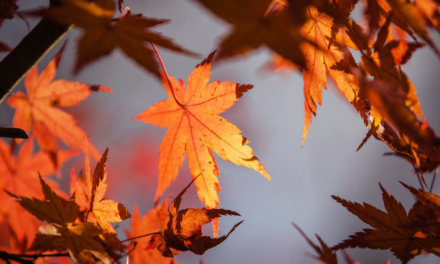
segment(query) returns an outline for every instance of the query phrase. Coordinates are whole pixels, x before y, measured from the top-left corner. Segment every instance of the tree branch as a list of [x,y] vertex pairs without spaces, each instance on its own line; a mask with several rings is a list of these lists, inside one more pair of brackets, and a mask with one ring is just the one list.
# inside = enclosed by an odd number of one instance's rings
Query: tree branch
[[[9,261],[13,261],[24,264],[34,264],[34,260],[36,259],[42,257],[60,257],[64,256],[65,257],[70,257],[69,253],[65,253],[45,254],[12,254],[4,251],[0,251],[0,259],[4,260],[7,263],[12,263]],[[29,258],[33,260],[29,260],[25,258]]]
[[43,18],[22,40],[0,63],[0,104],[16,85],[35,64],[72,28],[72,25],[62,25],[52,21]]
[[19,128],[0,127],[0,137],[13,138],[20,138],[27,139],[29,138],[25,131]]

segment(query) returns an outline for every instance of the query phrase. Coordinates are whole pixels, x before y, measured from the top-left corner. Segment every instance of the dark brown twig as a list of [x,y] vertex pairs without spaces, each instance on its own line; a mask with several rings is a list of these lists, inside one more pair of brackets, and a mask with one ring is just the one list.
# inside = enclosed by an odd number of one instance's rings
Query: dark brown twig
[[434,174],[430,188],[429,193],[432,193],[433,187],[435,183],[436,178],[438,171],[438,167],[437,167],[434,173]]
[[0,137],[13,138],[20,138],[27,139],[29,138],[25,131],[19,128],[0,127]]
[[143,235],[139,236],[130,238],[128,239],[126,239],[122,241],[119,241],[122,243],[136,239],[152,235],[156,234],[160,234],[160,232],[152,232],[154,233],[150,233]]
[[62,25],[46,19],[42,19],[22,40],[0,63],[0,103],[4,100],[7,95],[11,92],[16,85],[39,60],[72,28],[72,25]]
[[[0,259],[4,260],[7,263],[11,263],[11,261],[13,261],[24,264],[34,264],[34,260],[35,260],[41,257],[70,257],[69,253],[65,253],[45,254],[14,254],[3,251],[0,251]],[[28,260],[31,259],[33,260]]]

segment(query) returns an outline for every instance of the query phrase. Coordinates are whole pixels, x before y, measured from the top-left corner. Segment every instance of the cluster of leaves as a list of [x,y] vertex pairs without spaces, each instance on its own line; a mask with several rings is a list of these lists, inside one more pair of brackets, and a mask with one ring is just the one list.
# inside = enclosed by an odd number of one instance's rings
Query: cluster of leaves
[[[407,214],[401,202],[399,202],[380,185],[382,191],[382,195],[386,212],[380,210],[369,204],[365,203],[361,204],[345,200],[337,196],[332,196],[332,198],[345,207],[350,212],[375,229],[365,229],[361,232],[357,232],[348,239],[330,248],[317,234],[317,237],[321,246],[315,245],[303,232],[299,227],[294,224],[294,226],[314,249],[319,256],[311,256],[323,263],[330,264],[338,263],[335,251],[357,247],[361,248],[380,249],[390,249],[396,257],[404,263],[408,263],[413,258],[422,253],[430,253],[440,256],[439,245],[440,247],[440,196],[400,183],[406,188],[418,199]],[[350,264],[355,262],[347,261]]]
[[[317,252],[319,262],[337,263],[336,250],[352,247],[390,249],[404,264],[423,251],[439,255],[439,196],[424,191],[424,173],[436,170],[440,162],[439,139],[427,122],[416,94],[416,88],[400,67],[410,60],[413,53],[426,45],[418,40],[417,35],[438,55],[438,49],[428,33],[428,26],[440,31],[439,2],[434,0],[366,0],[363,12],[364,28],[349,17],[358,0],[193,0],[234,27],[219,44],[218,52],[213,52],[195,68],[188,78],[186,88],[183,81],[168,75],[155,45],[187,55],[196,55],[149,28],[168,21],[134,14],[119,1],[120,17],[115,17],[116,2],[112,0],[54,0],[48,8],[18,13],[15,0],[10,0],[1,5],[0,22],[17,14],[37,16],[67,26],[73,25],[81,29],[74,69],[75,74],[92,62],[110,53],[117,48],[143,68],[161,80],[169,98],[155,104],[133,118],[161,127],[169,127],[159,149],[159,177],[155,200],[156,204],[166,189],[176,178],[186,153],[190,171],[200,199],[206,208],[179,210],[181,198],[192,182],[180,193],[168,207],[166,201],[154,208],[141,220],[135,206],[132,230],[126,233],[132,239],[149,235],[153,236],[139,241],[145,251],[134,250],[129,256],[138,263],[148,259],[155,259],[162,263],[170,263],[177,253],[188,250],[199,255],[224,241],[241,222],[235,225],[227,235],[218,238],[218,218],[222,215],[240,215],[234,211],[219,209],[219,171],[212,150],[223,159],[256,170],[270,181],[270,176],[253,152],[240,129],[219,115],[234,105],[253,85],[217,81],[209,83],[212,60],[221,60],[241,56],[264,45],[275,53],[272,63],[274,69],[286,68],[301,71],[304,79],[305,117],[302,145],[304,145],[313,117],[322,101],[322,88],[326,89],[328,75],[359,114],[369,131],[358,150],[373,136],[391,148],[396,155],[412,162],[423,190],[417,190],[404,184],[419,200],[407,214],[402,206],[381,187],[387,214],[367,204],[352,203],[335,196],[333,198],[375,229],[366,229],[330,249],[318,236],[321,246],[315,245],[297,228]],[[28,73],[24,82],[28,94],[19,91],[8,98],[7,103],[16,110],[13,125],[31,135],[31,139],[23,143],[17,156],[13,155],[16,144],[23,140],[13,140],[10,147],[0,140],[0,185],[7,193],[0,193],[0,200],[5,204],[0,210],[0,221],[6,220],[17,241],[30,251],[68,251],[73,260],[79,263],[110,262],[120,258],[124,249],[110,223],[124,220],[131,216],[122,204],[109,200],[103,200],[107,186],[105,168],[107,149],[101,157],[91,143],[85,143],[85,133],[76,123],[75,119],[59,108],[76,105],[95,91],[113,92],[109,87],[60,80],[52,81],[61,58],[62,50],[39,75],[36,65]],[[71,172],[71,197],[55,193],[57,185],[45,177],[57,172],[64,162],[79,151],[87,153],[83,180]],[[203,236],[201,226],[213,222],[214,238]],[[99,162],[92,175],[89,167],[88,152]],[[71,150],[59,150],[58,140],[63,141]],[[42,150],[33,155],[33,138]],[[359,52],[362,60],[357,64],[351,52]],[[37,220],[24,210],[47,224],[38,228]],[[0,42],[0,51],[10,50]],[[0,255],[9,260],[12,255],[5,253]],[[41,184],[42,191],[35,187],[38,180]],[[347,255],[347,262],[354,263]],[[18,207],[14,199],[23,207]]]
[[[109,222],[119,222],[132,216],[122,204],[109,200],[103,200],[107,186],[105,182],[107,176],[105,171],[107,155],[106,149],[97,165],[91,177],[88,155],[86,155],[85,165],[85,172],[86,184],[85,188],[77,184],[72,185],[72,196],[66,199],[57,195],[47,183],[38,175],[44,199],[30,198],[16,195],[6,190],[4,191],[26,210],[47,225],[40,226],[28,250],[39,252],[56,251],[61,252],[68,250],[69,254],[74,261],[80,263],[95,263],[97,258],[104,263],[111,263],[111,259],[119,259],[124,248],[116,235],[115,231]],[[33,174],[28,173],[28,177]]]

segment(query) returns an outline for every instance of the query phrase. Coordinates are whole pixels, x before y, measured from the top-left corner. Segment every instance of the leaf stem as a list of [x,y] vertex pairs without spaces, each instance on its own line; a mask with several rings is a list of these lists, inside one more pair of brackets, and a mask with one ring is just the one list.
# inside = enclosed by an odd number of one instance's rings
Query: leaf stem
[[419,181],[420,185],[422,190],[425,191],[424,185],[423,185],[421,176],[420,175],[414,163],[414,162],[411,161],[412,164],[415,172]]
[[432,193],[433,188],[436,178],[438,171],[438,167],[437,167],[434,173],[434,174],[430,188],[429,193]]
[[266,17],[270,15],[275,9],[277,7],[278,3],[277,1],[273,0],[269,8],[267,9],[265,15],[264,13],[264,17]]
[[0,63],[0,104],[18,83],[37,62],[73,27],[72,25],[62,25],[52,21],[43,18],[22,40]]
[[127,239],[126,239],[122,241],[119,241],[122,243],[136,239],[152,235],[156,234],[160,234],[160,232],[152,232],[154,233],[150,233],[135,237],[134,237]]
[[173,88],[170,81],[169,76],[167,72],[164,64],[158,51],[153,43],[149,43],[152,45],[153,49],[155,52],[157,56],[164,73],[171,91],[174,99],[179,106],[183,108],[185,108],[177,99],[174,92]]

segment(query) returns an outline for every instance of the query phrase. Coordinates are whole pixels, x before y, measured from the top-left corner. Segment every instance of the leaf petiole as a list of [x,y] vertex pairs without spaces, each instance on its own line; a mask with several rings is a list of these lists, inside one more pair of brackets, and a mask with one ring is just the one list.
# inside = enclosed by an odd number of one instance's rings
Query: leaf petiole
[[164,73],[168,83],[174,99],[175,101],[180,107],[185,108],[177,99],[174,92],[173,88],[170,81],[169,76],[167,72],[164,64],[158,51],[153,43],[151,43],[152,46],[157,56]]

